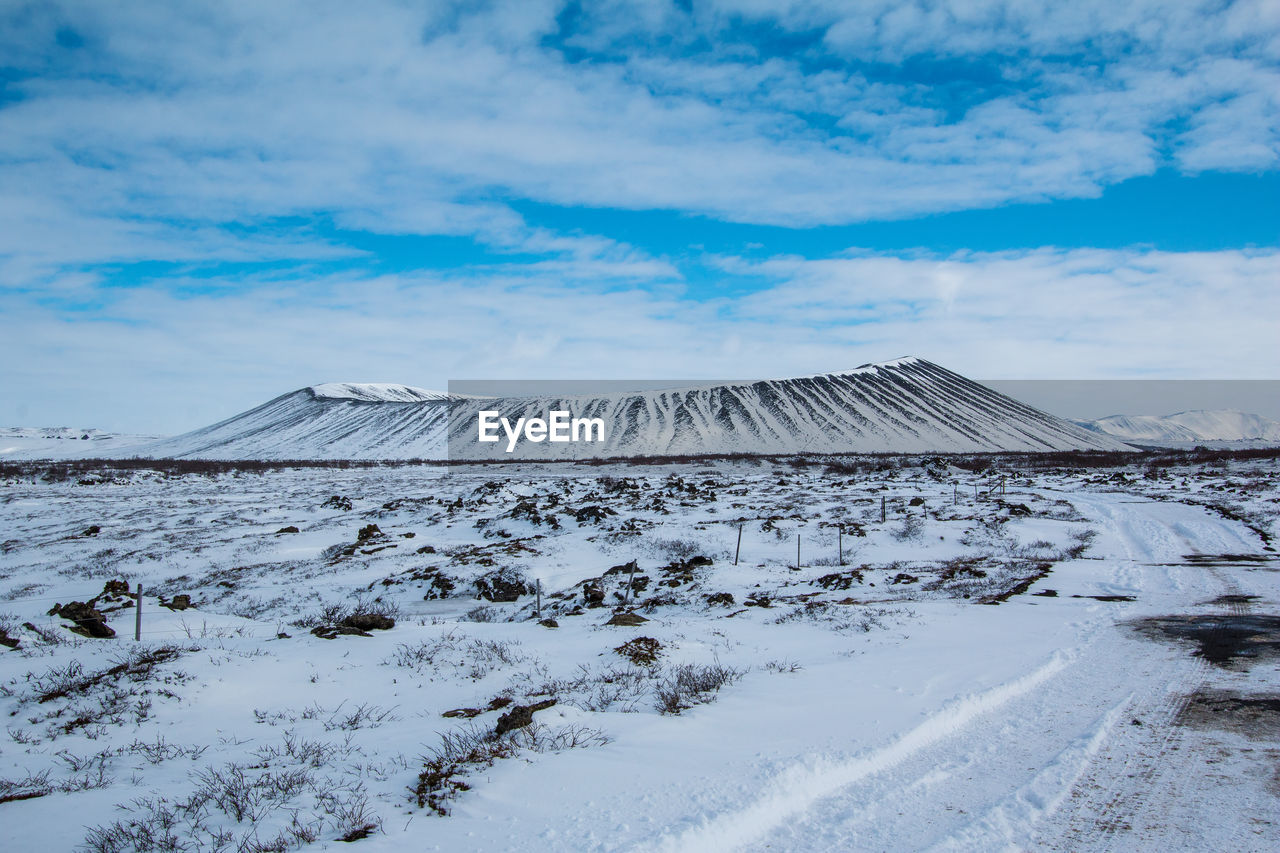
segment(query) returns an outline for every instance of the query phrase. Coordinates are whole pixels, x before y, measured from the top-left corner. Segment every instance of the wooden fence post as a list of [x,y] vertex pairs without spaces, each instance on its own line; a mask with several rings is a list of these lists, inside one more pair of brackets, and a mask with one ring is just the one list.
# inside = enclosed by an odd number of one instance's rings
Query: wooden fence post
[[735,550],[734,566],[738,565],[740,550],[743,528],[744,524],[740,523],[738,530],[737,543]]
[[142,618],[142,610],[143,588],[141,582],[138,582],[135,605],[135,642],[140,641]]

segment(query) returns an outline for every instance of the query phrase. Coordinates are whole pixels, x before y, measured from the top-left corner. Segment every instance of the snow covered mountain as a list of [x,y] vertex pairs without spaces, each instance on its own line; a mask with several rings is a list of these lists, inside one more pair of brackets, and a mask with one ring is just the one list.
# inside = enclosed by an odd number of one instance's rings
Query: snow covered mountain
[[136,435],[105,432],[97,429],[80,429],[65,427],[37,428],[18,427],[14,428],[0,428],[0,459],[70,458],[130,455],[125,450],[155,441],[155,435]]
[[1100,419],[1073,421],[1078,425],[1128,441],[1162,443],[1261,441],[1266,442],[1280,442],[1280,422],[1254,414],[1231,410],[1195,410],[1161,416],[1139,415],[1114,415]]
[[445,434],[449,413],[449,394],[409,386],[373,383],[328,383],[297,390],[216,424],[148,445],[144,455],[156,457],[230,459],[381,459],[446,458]]
[[[729,453],[768,454],[807,452],[961,452],[1084,449],[1129,449],[1121,441],[1051,416],[921,359],[907,358],[839,373],[798,378],[586,396],[474,398],[395,385],[328,384],[297,390],[220,423],[148,446],[145,454],[158,457],[288,459],[533,459]],[[477,416],[480,410],[497,410],[514,425],[519,418],[546,417],[550,411],[567,410],[575,417],[600,418],[605,422],[605,441],[551,444],[522,441],[508,454],[505,440],[486,445],[477,441]]]

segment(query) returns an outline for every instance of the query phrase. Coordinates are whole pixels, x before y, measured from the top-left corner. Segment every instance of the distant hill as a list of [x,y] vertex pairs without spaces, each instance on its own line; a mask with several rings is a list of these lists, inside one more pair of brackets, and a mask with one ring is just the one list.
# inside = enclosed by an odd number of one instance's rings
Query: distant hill
[[1114,415],[1094,420],[1078,420],[1073,422],[1087,429],[1127,441],[1163,444],[1180,444],[1202,442],[1280,442],[1280,422],[1259,415],[1232,410],[1195,410],[1160,416],[1142,415]]
[[[699,386],[594,396],[470,398],[400,385],[333,383],[296,390],[219,423],[146,446],[145,455],[159,457],[253,459],[561,458],[819,452],[956,452],[1132,449],[1116,439],[1049,415],[919,358],[906,358],[838,373],[799,378]],[[596,444],[521,443],[510,456],[502,451],[506,443],[480,445],[475,439],[477,411],[495,409],[513,423],[520,417],[542,417],[556,409],[606,421],[606,441]]]
[[115,457],[132,455],[127,450],[156,442],[156,436],[110,433],[95,429],[78,429],[66,427],[38,428],[0,428],[0,460],[13,459],[88,457]]

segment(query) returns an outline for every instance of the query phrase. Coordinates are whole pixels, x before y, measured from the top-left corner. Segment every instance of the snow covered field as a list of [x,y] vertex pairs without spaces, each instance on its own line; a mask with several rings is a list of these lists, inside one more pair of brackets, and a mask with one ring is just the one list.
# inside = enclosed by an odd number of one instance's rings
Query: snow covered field
[[[1280,562],[1271,544],[1280,533],[1280,468],[1275,459],[1184,465],[976,471],[959,460],[881,458],[832,464],[731,461],[698,464],[317,468],[208,474],[119,469],[45,479],[39,465],[0,484],[0,627],[14,648],[0,651],[0,847],[17,850],[280,850],[350,838],[365,850],[1274,850],[1280,841]],[[117,636],[84,638],[67,630],[90,609],[50,609],[89,601]],[[131,607],[114,580],[145,586],[140,644]]]

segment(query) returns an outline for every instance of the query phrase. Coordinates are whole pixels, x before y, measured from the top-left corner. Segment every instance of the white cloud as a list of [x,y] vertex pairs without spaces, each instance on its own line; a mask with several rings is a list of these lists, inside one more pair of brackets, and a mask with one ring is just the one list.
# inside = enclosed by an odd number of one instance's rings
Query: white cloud
[[[1280,161],[1276,73],[1280,27],[1274,3],[957,2],[721,4],[690,17],[667,3],[594,5],[570,42],[605,52],[589,62],[573,63],[542,39],[555,33],[558,3],[406,4],[67,4],[21,7],[0,24],[0,48],[23,73],[6,87],[21,97],[0,109],[0,170],[12,214],[63,235],[102,231],[116,249],[104,258],[164,256],[162,248],[115,232],[153,229],[180,246],[189,227],[323,214],[352,227],[394,233],[463,234],[510,248],[527,239],[507,200],[692,212],[734,221],[800,225],[847,222],[1046,198],[1095,195],[1102,186],[1173,163],[1189,169],[1274,169]],[[956,79],[868,79],[862,60],[961,58],[998,74],[964,83],[965,104],[952,104]],[[0,254],[25,257],[30,267],[91,261],[92,236],[78,252],[6,230],[0,237]],[[775,56],[733,27],[746,16],[784,31],[826,34],[808,46]],[[60,27],[84,41],[75,51],[54,47]]]
[[[1280,166],[1280,8],[1273,2],[891,2],[720,0],[685,13],[674,2],[585,4],[574,33],[557,31],[562,2],[483,3],[13,3],[0,14],[0,52],[12,70],[0,92],[0,355],[8,366],[0,406],[29,399],[31,421],[100,419],[100,425],[173,430],[208,422],[291,387],[334,378],[440,384],[452,375],[742,376],[816,372],[914,352],[974,376],[1268,376],[1275,362],[1277,254],[1056,251],[942,257],[853,255],[819,260],[715,258],[727,272],[763,278],[765,290],[734,300],[691,301],[671,260],[592,233],[590,212],[562,231],[531,226],[516,202],[687,212],[730,221],[806,226],[1095,194],[1108,184],[1161,168],[1273,170]],[[499,255],[535,256],[449,275],[315,272],[323,261],[361,257],[314,223],[381,234],[470,236]],[[211,282],[177,272],[149,287],[105,288],[103,264],[276,261],[276,270]]]
[[1273,378],[1280,355],[1273,323],[1280,310],[1280,252],[1167,253],[1150,251],[1042,250],[1016,253],[894,256],[851,253],[819,261],[780,257],[758,262],[721,257],[725,270],[764,277],[767,288],[737,299],[688,300],[677,290],[564,285],[563,271],[512,266],[459,276],[327,277],[303,284],[262,281],[255,288],[182,298],[151,290],[118,290],[100,311],[76,315],[9,296],[2,303],[10,329],[0,342],[0,360],[11,366],[0,408],[0,422],[15,422],[17,401],[29,401],[23,422],[173,431],[201,426],[303,385],[325,381],[389,381],[441,388],[450,378],[709,378],[805,375],[913,353],[975,378]]

